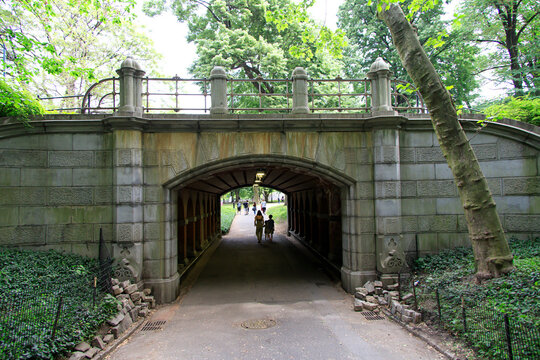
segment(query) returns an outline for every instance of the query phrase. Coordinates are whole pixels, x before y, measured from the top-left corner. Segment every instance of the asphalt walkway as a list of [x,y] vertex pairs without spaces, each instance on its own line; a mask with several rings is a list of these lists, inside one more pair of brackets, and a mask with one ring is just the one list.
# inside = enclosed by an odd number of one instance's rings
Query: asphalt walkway
[[176,303],[160,308],[149,321],[165,321],[160,331],[138,331],[107,358],[112,359],[308,359],[368,359],[423,360],[444,359],[442,355],[389,320],[367,320],[360,313],[354,312],[352,296],[344,292],[300,246],[283,234],[276,234],[273,243],[257,243],[252,214],[236,216],[230,232],[215,249],[185,281],[184,293]]

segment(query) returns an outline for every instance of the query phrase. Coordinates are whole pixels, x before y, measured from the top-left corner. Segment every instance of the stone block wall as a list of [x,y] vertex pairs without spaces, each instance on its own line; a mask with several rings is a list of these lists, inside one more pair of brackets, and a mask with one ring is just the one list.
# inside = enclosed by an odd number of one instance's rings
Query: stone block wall
[[62,250],[92,257],[98,256],[99,229],[103,227],[104,237],[110,240],[112,236],[113,210],[112,201],[112,143],[110,134],[95,133],[81,134],[31,134],[0,139],[0,246],[4,245]]
[[[451,171],[448,166],[441,151],[435,134],[431,131],[402,131],[400,135],[401,143],[400,153],[401,165],[401,197],[404,246],[409,253],[415,252],[416,243],[420,254],[432,253],[444,248],[470,245],[465,218]],[[512,139],[490,134],[468,132],[468,136],[493,195],[504,229],[509,237],[528,238],[532,234],[540,235],[540,200],[540,175],[539,171],[540,157],[538,150]]]

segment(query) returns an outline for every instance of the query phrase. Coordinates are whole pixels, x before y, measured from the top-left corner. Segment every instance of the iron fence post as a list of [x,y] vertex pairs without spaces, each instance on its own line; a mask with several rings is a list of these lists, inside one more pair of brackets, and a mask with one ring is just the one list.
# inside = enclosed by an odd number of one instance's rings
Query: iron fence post
[[398,272],[398,298],[400,302],[402,300],[401,285],[401,274],[402,273]]
[[461,301],[462,317],[464,332],[465,334],[467,331],[466,314],[464,298],[462,294],[461,297]]
[[418,305],[416,292],[416,288],[417,282],[416,282],[413,277],[413,290],[414,304],[414,308],[416,312],[418,309]]
[[506,339],[507,344],[508,356],[509,360],[513,360],[513,355],[511,341],[510,327],[509,323],[509,319],[507,314],[504,314],[504,320]]
[[435,289],[435,290],[437,306],[439,318],[439,321],[442,321],[441,311],[440,300],[438,288]]
[[55,317],[55,321],[54,321],[52,333],[51,340],[54,340],[57,327],[59,318],[61,313],[61,310],[63,302],[63,298],[61,295],[59,298],[57,312]]
[[94,277],[93,290],[93,306],[95,309],[96,304],[97,290],[97,277]]

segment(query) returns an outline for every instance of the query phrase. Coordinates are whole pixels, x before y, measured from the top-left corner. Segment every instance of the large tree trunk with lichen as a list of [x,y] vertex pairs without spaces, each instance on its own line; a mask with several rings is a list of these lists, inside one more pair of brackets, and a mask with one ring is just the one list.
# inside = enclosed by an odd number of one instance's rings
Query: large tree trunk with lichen
[[496,277],[513,269],[513,258],[503,231],[501,223],[495,208],[495,203],[492,196],[473,150],[459,122],[455,107],[449,94],[419,42],[415,32],[398,5],[393,4],[387,9],[383,3],[383,9],[379,14],[391,31],[394,43],[398,51],[403,64],[409,75],[422,95],[430,113],[433,125],[442,151],[453,174],[459,193],[464,210],[475,259],[477,275],[480,278]]

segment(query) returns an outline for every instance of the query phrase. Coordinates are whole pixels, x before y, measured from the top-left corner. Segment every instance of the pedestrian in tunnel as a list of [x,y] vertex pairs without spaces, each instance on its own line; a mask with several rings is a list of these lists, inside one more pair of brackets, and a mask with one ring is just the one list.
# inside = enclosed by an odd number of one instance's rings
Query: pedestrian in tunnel
[[267,205],[266,201],[263,200],[261,203],[261,209],[263,214],[266,214],[266,209]]
[[249,204],[247,200],[244,200],[243,205],[245,213],[245,215],[248,215],[249,213]]
[[262,234],[264,225],[264,217],[261,212],[260,209],[257,213],[257,214],[254,219],[254,225],[256,228],[256,236],[259,244],[260,243],[261,243],[262,238]]
[[237,213],[241,213],[241,210],[242,204],[241,200],[238,200],[237,203]]
[[274,227],[274,220],[271,218],[274,216],[270,215],[269,214],[269,219],[264,222],[264,226],[265,240],[269,240],[271,243],[273,239]]
[[252,208],[254,216],[255,215],[257,210],[257,207],[255,202],[254,201]]

